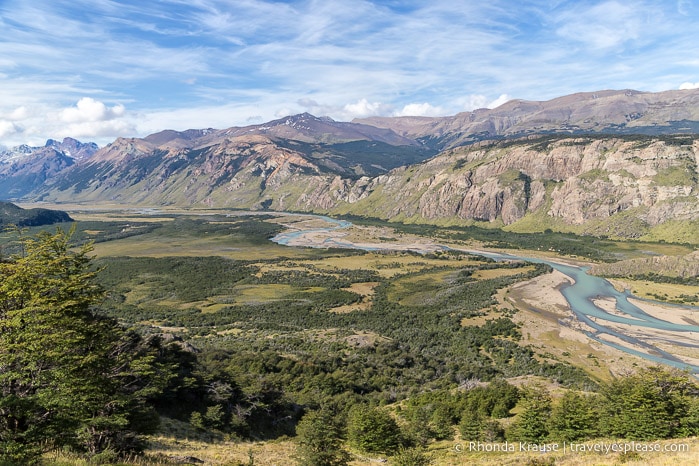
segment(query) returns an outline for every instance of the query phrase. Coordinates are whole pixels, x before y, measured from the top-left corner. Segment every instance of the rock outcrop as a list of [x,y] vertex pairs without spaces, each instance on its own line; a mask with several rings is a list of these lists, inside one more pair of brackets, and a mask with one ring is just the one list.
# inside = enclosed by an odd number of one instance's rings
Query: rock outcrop
[[[578,138],[547,138],[528,141],[495,143],[451,150],[422,164],[395,170],[386,175],[346,187],[337,199],[338,210],[358,214],[375,215],[388,219],[411,219],[415,221],[431,221],[455,219],[492,222],[510,225],[537,214],[540,222],[562,225],[598,227],[620,213],[632,213],[635,219],[649,228],[671,220],[699,220],[699,188],[698,179],[699,141],[686,137],[642,138],[604,137],[582,137]],[[643,229],[635,231],[609,231],[605,233],[630,237],[643,234]]]
[[578,137],[551,136],[477,144],[448,150],[422,163],[399,167],[374,177],[350,177],[330,171],[311,156],[260,134],[228,138],[215,145],[195,149],[159,148],[143,140],[119,140],[57,180],[41,194],[44,199],[58,201],[116,200],[127,203],[307,211],[327,213],[348,213],[394,220],[440,223],[462,223],[485,222],[495,225],[527,230],[559,229],[611,236],[638,237],[669,221],[699,221],[698,140],[688,136]]

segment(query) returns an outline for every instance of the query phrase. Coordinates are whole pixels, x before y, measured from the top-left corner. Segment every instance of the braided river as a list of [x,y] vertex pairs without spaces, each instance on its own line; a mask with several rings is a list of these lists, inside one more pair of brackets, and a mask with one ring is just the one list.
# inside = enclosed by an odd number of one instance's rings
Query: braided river
[[[667,319],[652,315],[630,301],[635,297],[627,291],[618,291],[608,280],[587,274],[588,268],[546,259],[473,250],[451,248],[433,243],[406,248],[403,244],[387,242],[368,244],[352,242],[341,232],[353,226],[350,222],[323,216],[310,216],[303,213],[303,217],[325,221],[328,227],[299,228],[296,223],[293,230],[285,231],[271,240],[281,245],[326,248],[338,247],[371,251],[384,250],[408,250],[424,253],[450,249],[491,258],[495,260],[518,260],[549,265],[569,278],[570,282],[550,291],[553,293],[561,293],[567,302],[572,313],[582,326],[587,337],[603,344],[650,361],[687,370],[699,375],[699,327],[694,320],[695,316],[699,321],[699,307],[669,304],[651,301],[642,301],[663,307],[676,318]],[[681,348],[681,355],[676,351],[668,351],[666,347]],[[602,302],[614,303],[610,306],[600,306]],[[643,302],[636,298],[633,302]]]

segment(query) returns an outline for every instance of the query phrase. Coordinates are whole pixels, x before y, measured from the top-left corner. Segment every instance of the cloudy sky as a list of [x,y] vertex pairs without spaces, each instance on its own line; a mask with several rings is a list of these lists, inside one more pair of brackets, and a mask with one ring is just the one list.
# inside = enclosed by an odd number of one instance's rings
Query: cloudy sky
[[546,100],[569,93],[607,89],[665,90],[699,86],[699,4],[694,0],[601,1],[513,0],[374,0],[0,0],[0,145],[43,144],[47,138],[69,137],[106,144],[119,136],[142,136],[164,129],[221,128],[259,123],[303,111],[344,121],[371,115],[450,115],[481,107],[494,107],[509,99]]

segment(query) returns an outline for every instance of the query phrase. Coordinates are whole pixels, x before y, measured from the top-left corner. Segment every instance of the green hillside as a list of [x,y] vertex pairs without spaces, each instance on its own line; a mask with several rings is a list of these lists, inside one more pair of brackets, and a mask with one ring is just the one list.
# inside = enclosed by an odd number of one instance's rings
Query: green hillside
[[0,226],[5,227],[12,225],[20,227],[50,225],[55,223],[70,222],[73,220],[66,212],[42,208],[38,208],[24,209],[14,204],[8,202],[0,201]]

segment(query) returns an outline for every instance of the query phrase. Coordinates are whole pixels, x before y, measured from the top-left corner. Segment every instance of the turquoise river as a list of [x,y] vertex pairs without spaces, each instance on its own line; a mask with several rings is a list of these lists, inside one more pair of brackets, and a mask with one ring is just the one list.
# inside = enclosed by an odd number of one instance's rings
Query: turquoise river
[[[628,300],[631,296],[628,291],[620,292],[605,279],[587,274],[587,267],[580,267],[551,260],[482,251],[462,250],[464,252],[483,256],[498,260],[518,260],[546,264],[570,278],[572,282],[561,287],[559,291],[551,289],[551,293],[560,292],[564,296],[576,318],[588,328],[584,333],[590,338],[604,344],[651,361],[688,370],[699,375],[699,365],[690,363],[658,347],[658,342],[663,340],[670,345],[683,347],[684,351],[694,353],[699,359],[699,343],[695,343],[699,335],[699,326],[687,324],[673,323],[650,315]],[[284,245],[304,245],[312,247],[336,247],[369,250],[386,250],[397,249],[396,245],[389,243],[367,246],[354,243],[332,233],[353,226],[350,222],[323,216],[312,216],[328,223],[328,227],[296,230],[283,232],[272,239],[276,243]],[[644,329],[661,331],[662,337],[656,337],[649,342],[646,338],[637,338],[636,333],[622,329]],[[594,303],[604,299],[615,301],[615,312],[611,313]],[[692,306],[674,306],[678,310],[696,312],[699,316],[699,308]],[[300,241],[311,236],[317,236],[326,234],[322,241]],[[420,252],[435,251],[432,247],[430,250],[416,250]],[[437,249],[448,249],[447,247],[437,245]]]

